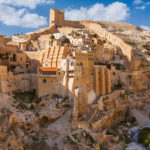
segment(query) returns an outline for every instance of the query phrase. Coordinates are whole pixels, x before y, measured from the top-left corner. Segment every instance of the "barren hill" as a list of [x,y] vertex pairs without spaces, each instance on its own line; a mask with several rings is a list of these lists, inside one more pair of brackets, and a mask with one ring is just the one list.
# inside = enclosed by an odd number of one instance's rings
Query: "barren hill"
[[127,43],[134,47],[137,51],[139,50],[147,54],[149,53],[150,47],[150,31],[144,29],[131,24],[118,22],[99,21],[97,23],[101,24],[100,25],[114,34],[118,36],[122,39]]

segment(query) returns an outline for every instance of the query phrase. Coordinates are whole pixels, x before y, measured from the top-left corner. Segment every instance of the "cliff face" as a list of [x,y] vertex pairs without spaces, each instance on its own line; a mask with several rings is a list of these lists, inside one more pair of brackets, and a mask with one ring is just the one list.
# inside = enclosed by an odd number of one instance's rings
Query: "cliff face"
[[[62,122],[65,120],[69,124],[64,123],[64,129],[61,130],[61,127],[60,128],[59,125],[61,126],[61,121],[59,123],[58,118],[61,117],[65,112],[69,112],[70,108],[70,104],[69,104],[68,100],[64,101],[60,97],[57,102],[55,98],[53,100],[49,97],[45,97],[44,99],[40,99],[35,96],[34,93],[18,93],[20,92],[7,96],[9,95],[0,96],[0,149],[3,150],[9,149],[16,150],[48,150],[52,148],[53,149],[52,143],[47,144],[45,140],[43,137],[47,139],[51,139],[53,143],[55,137],[59,136],[61,131],[62,133],[67,127],[69,131],[70,124],[68,120],[67,120],[70,116],[70,112],[68,116],[65,115],[63,118],[64,118]],[[51,126],[56,119],[58,119],[58,125],[56,122],[55,127],[55,128],[50,127],[47,125],[51,124]],[[56,131],[56,124],[58,126]],[[54,138],[49,138],[52,137]]]

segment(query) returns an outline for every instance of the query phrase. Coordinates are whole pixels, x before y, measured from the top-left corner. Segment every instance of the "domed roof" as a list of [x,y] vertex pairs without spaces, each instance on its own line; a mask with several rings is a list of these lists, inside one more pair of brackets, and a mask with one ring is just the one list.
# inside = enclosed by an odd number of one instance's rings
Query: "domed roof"
[[63,43],[70,43],[70,41],[66,36],[62,36],[59,40]]

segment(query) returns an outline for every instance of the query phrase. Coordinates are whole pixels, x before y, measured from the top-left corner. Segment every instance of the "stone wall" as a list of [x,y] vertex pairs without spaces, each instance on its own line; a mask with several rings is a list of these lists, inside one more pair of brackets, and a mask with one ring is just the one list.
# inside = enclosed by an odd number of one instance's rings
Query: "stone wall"
[[115,109],[111,110],[109,113],[109,115],[104,116],[102,119],[92,124],[92,127],[94,131],[101,131],[109,128],[116,123],[122,121],[124,118],[126,113],[127,107],[127,105],[119,105],[121,106],[116,106]]
[[57,94],[57,91],[56,91],[58,87],[57,88],[56,81],[57,80],[56,76],[52,76],[48,75],[46,77],[46,75],[44,76],[38,75],[38,86],[37,91],[38,97],[40,97],[48,95],[52,95]]
[[[37,93],[38,97],[40,97],[49,95],[53,96],[51,95],[67,96],[69,95],[71,91],[70,92],[71,87],[70,87],[66,89],[67,85],[66,85],[67,83],[65,81],[66,77],[65,79],[66,72],[65,74],[63,70],[57,70],[57,71],[52,73],[52,74],[49,72],[48,71],[46,76],[46,74],[42,74],[41,72],[38,73],[37,84]],[[69,79],[66,81],[69,82]],[[68,93],[65,92],[69,91],[68,92]],[[44,73],[46,73],[45,71]]]
[[94,58],[88,55],[88,53],[77,53],[74,55],[76,55],[75,74],[74,72],[75,87],[77,87],[81,86],[86,88],[88,92],[93,89],[94,89],[93,81],[94,79],[94,74],[92,74],[94,71],[94,67],[93,69],[94,63]]
[[10,93],[14,91],[19,91],[23,92],[28,91],[33,91],[35,89],[36,91],[37,87],[37,75],[35,74],[20,74],[16,75],[13,76],[13,74],[11,77],[7,75],[6,78],[6,80],[0,80],[1,91],[0,91],[3,95],[3,93],[7,94],[5,93]]
[[65,26],[77,28],[82,28],[85,27],[81,25],[79,21],[66,21],[65,19],[63,26]]
[[[119,91],[115,91],[115,92],[111,94],[106,97],[101,97],[99,101],[98,100],[99,105],[101,105],[107,109],[107,111],[103,117],[99,120],[92,123],[92,127],[94,131],[101,131],[109,128],[116,123],[119,122],[124,119],[129,103],[128,104],[128,99],[127,94],[126,96],[123,90],[121,92],[121,90]],[[101,106],[99,106],[97,107],[102,109]]]
[[58,10],[52,9],[50,11],[50,27],[52,27],[54,25],[57,27],[65,26],[77,28],[83,28],[84,26],[79,23],[81,22],[77,21],[66,21],[64,17],[64,12],[62,10]]
[[95,78],[94,87],[96,94],[96,96],[103,95],[107,94],[111,92],[111,70],[107,69],[106,66],[99,65],[95,65],[94,67],[95,71]]
[[93,23],[83,22],[82,23],[85,27],[86,28],[91,31],[97,34],[101,37],[105,38],[106,39],[114,45],[119,47],[121,50],[123,55],[124,55],[131,61],[133,53],[133,48],[129,45],[126,43],[121,39],[115,35],[103,28],[102,27],[102,26],[97,23]]
[[14,52],[18,50],[18,46],[5,43],[5,37],[4,36],[0,36],[0,54],[3,53],[1,54],[5,53],[4,54],[7,52]]
[[75,89],[74,105],[73,116],[74,121],[77,121],[78,120],[78,116],[80,115],[87,114],[88,112],[88,99],[87,90],[83,87],[79,87]]
[[[27,61],[26,54],[25,53],[15,52],[16,53],[11,53],[9,56],[9,65],[19,65],[23,68],[25,69],[26,67],[26,61],[27,63],[26,59]],[[15,56],[15,61],[14,59]]]
[[7,71],[7,66],[4,66],[0,65],[0,80],[2,80],[6,79]]
[[2,36],[0,36],[0,49],[3,48],[4,48],[4,37]]
[[38,67],[41,66],[43,56],[44,52],[45,51],[31,52],[26,51],[23,53],[25,53],[27,58],[27,62],[31,63],[30,64],[30,65],[29,69],[34,72],[36,72]]

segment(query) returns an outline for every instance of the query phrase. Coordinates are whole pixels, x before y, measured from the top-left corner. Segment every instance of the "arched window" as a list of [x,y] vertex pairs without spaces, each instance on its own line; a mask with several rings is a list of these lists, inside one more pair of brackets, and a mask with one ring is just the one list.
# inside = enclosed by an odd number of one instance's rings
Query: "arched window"
[[43,79],[43,83],[46,83],[48,81],[45,79]]

